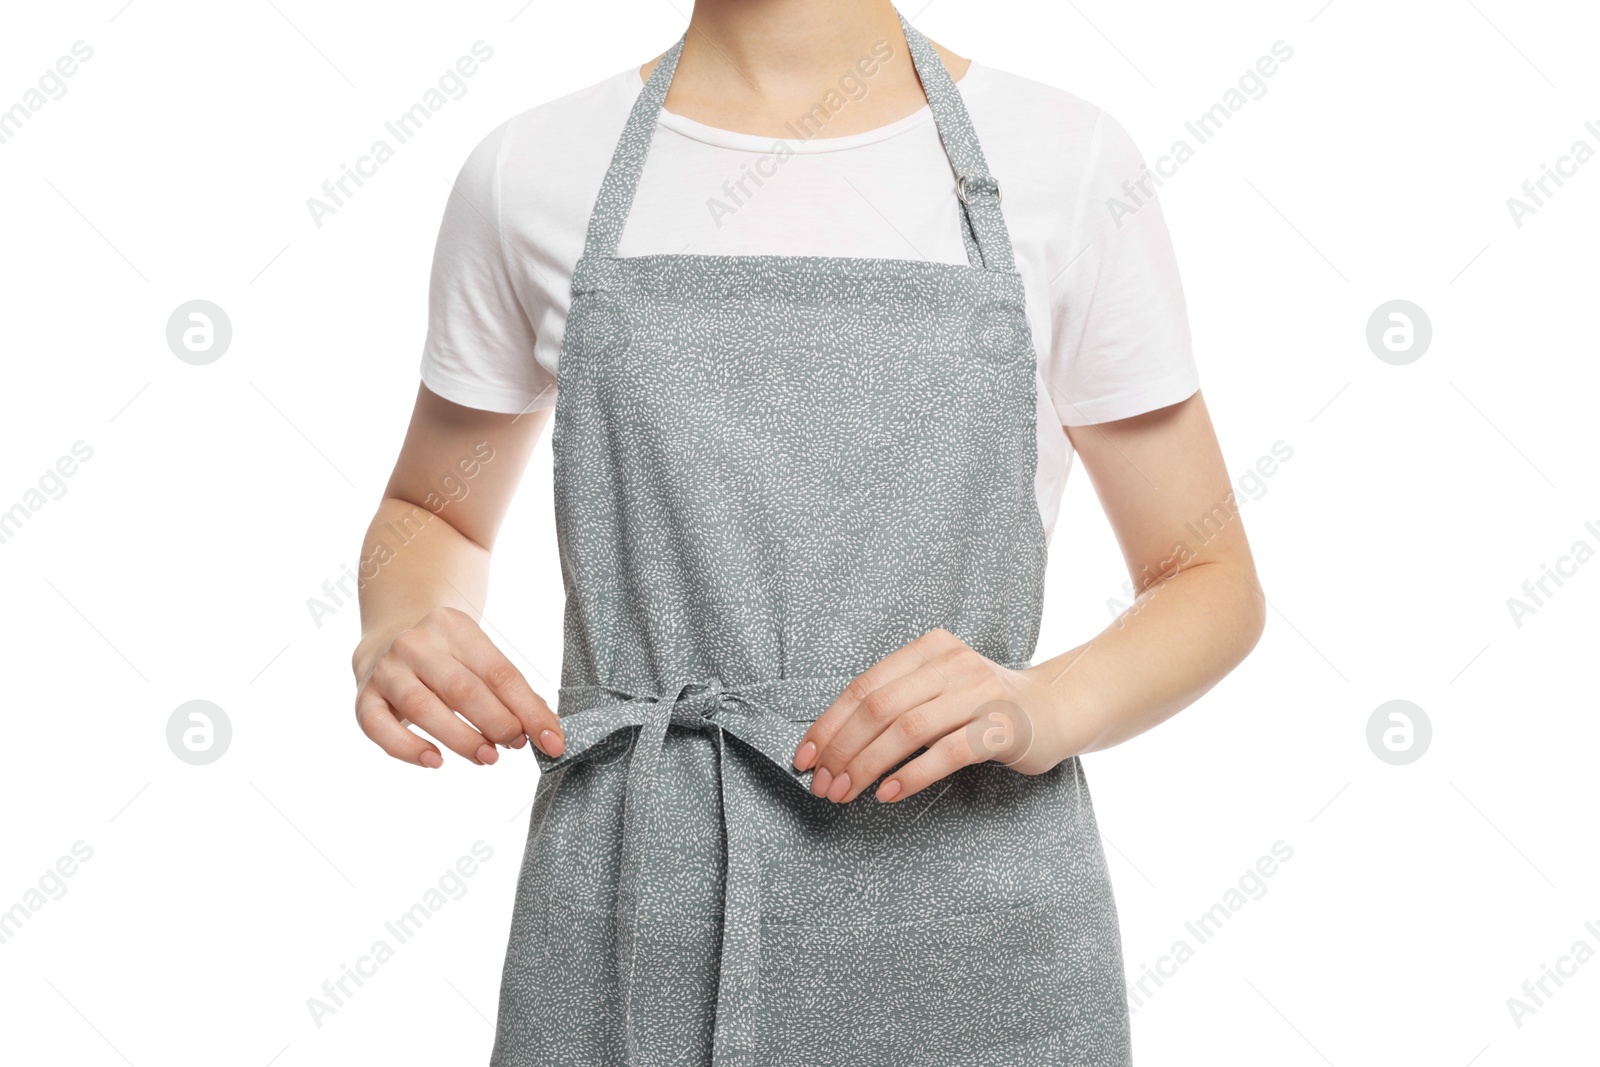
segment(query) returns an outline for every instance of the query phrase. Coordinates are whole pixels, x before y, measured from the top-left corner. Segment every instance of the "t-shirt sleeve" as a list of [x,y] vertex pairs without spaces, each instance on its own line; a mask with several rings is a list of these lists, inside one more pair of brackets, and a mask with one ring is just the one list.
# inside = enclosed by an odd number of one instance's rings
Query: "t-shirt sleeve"
[[1090,138],[1068,247],[1057,250],[1061,265],[1052,267],[1050,293],[1054,348],[1044,374],[1047,391],[1063,426],[1077,426],[1122,419],[1183,401],[1199,389],[1185,301],[1173,247],[1159,201],[1144,190],[1155,191],[1153,176],[1138,185],[1147,172],[1136,144],[1118,121],[1101,110]]
[[449,196],[437,240],[430,279],[428,328],[421,364],[421,380],[433,393],[464,406],[501,413],[520,413],[554,405],[556,380],[535,360],[535,332],[520,299],[504,246],[501,227],[499,161],[509,121],[484,138],[466,160]]

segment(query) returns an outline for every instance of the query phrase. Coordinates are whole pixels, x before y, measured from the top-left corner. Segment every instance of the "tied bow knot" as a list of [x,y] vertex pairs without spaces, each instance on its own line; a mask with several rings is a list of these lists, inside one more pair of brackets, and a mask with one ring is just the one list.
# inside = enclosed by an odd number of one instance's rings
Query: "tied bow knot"
[[[563,688],[560,701],[565,747],[562,757],[550,757],[535,747],[533,753],[546,773],[621,750],[627,753],[620,869],[618,883],[618,974],[627,1008],[623,1025],[630,1037],[637,1031],[632,1013],[637,983],[652,981],[635,970],[641,949],[649,956],[652,946],[639,940],[639,913],[659,914],[672,911],[672,886],[649,870],[653,861],[670,842],[670,823],[662,834],[658,773],[671,726],[706,732],[716,748],[717,774],[715,792],[704,799],[720,813],[727,848],[724,906],[714,1063],[758,1063],[759,1047],[755,1018],[758,1006],[763,848],[758,823],[761,812],[750,792],[758,780],[751,771],[738,769],[728,742],[730,738],[766,760],[813,804],[829,804],[810,792],[813,771],[796,771],[791,759],[801,737],[851,680],[850,674],[739,680],[730,688],[712,675],[680,686],[673,683],[643,694],[600,684]],[[610,743],[637,730],[634,743],[623,748]],[[1030,665],[1021,661],[1004,665],[1020,669]]]
[[715,717],[723,702],[724,691],[717,676],[713,675],[704,682],[691,683],[683,686],[670,708],[669,724],[693,730],[710,730],[718,725]]

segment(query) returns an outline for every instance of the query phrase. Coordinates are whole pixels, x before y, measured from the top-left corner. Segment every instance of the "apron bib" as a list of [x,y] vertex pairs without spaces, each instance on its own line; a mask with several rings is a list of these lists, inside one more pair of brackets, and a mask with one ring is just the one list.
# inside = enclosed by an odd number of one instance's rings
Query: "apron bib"
[[1128,1018],[1116,912],[1087,785],[1076,757],[1037,777],[976,763],[901,804],[879,804],[868,791],[846,806],[815,797],[790,759],[806,728],[858,672],[938,626],[1004,666],[1028,667],[1039,629],[1046,551],[1035,495],[1036,359],[999,197],[960,95],[926,38],[900,19],[955,179],[969,263],[812,256],[615,255],[683,39],[662,57],[634,104],[593,208],[560,356],[553,436],[556,517],[565,595],[561,759],[543,755],[502,983],[494,1065],[939,1065],[1120,1067],[1128,1062]]

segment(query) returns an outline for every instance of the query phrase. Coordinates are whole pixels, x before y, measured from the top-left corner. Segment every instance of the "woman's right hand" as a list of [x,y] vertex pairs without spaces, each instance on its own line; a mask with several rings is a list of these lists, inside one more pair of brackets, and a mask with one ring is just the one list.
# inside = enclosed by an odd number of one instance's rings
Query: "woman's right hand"
[[421,766],[438,769],[444,761],[437,747],[405,727],[415,725],[449,749],[479,766],[497,761],[497,745],[520,749],[529,738],[544,753],[556,758],[565,750],[558,718],[507,657],[500,652],[471,616],[453,607],[434,608],[415,625],[385,639],[363,639],[351,660],[357,681],[356,716],[362,731],[392,757]]

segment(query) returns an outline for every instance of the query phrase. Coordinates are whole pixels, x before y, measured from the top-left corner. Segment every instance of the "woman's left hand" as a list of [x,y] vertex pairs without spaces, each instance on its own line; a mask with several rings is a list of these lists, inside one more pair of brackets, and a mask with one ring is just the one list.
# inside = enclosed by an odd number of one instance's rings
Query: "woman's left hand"
[[967,765],[994,760],[1025,774],[1042,774],[1073,753],[1065,735],[1058,695],[1046,680],[1027,670],[1007,669],[986,658],[944,629],[935,629],[908,643],[855,678],[807,731],[795,753],[794,764],[800,771],[816,767],[811,791],[834,802],[846,802],[919,749],[927,750],[898,769],[876,791],[877,800],[891,802],[908,797]]

